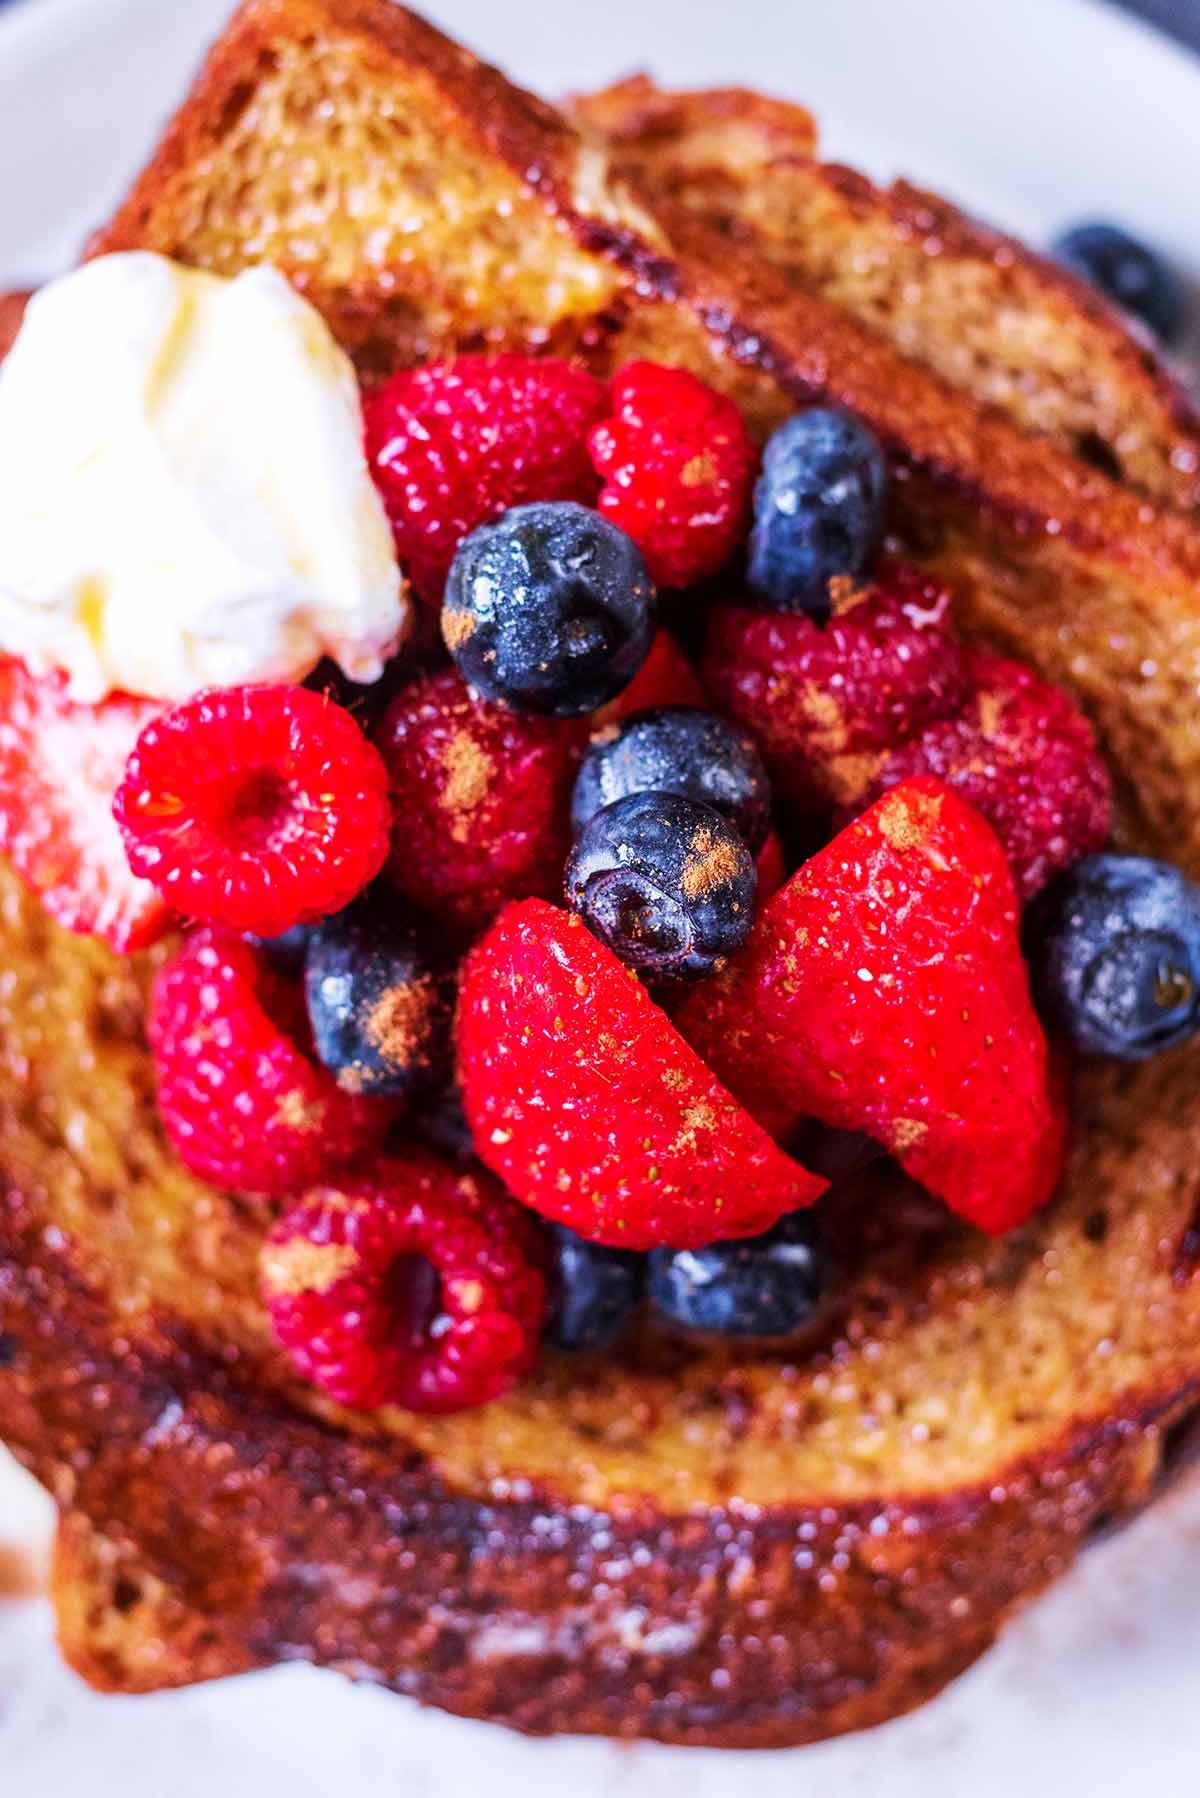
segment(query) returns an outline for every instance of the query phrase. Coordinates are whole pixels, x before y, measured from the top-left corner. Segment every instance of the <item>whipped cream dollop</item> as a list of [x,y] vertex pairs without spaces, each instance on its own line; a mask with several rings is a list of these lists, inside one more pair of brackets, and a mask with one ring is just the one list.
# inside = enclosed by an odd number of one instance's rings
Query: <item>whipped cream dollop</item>
[[35,671],[66,670],[74,697],[94,703],[115,689],[175,701],[206,686],[301,679],[327,654],[355,681],[374,681],[406,632],[410,609],[389,526],[365,461],[359,392],[352,368],[318,313],[272,268],[263,266],[226,279],[184,268],[152,253],[100,257],[44,288],[31,302],[15,345],[0,372],[0,649],[22,656]]

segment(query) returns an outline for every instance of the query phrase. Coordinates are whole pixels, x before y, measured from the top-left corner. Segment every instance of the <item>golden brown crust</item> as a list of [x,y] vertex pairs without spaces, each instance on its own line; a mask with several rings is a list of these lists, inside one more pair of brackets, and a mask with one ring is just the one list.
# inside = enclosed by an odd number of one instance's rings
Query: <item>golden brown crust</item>
[[244,1385],[185,1332],[175,1331],[166,1354],[113,1341],[112,1324],[73,1283],[69,1260],[32,1247],[5,1281],[3,1317],[19,1348],[0,1393],[0,1422],[63,1508],[53,1579],[62,1642],[73,1665],[100,1690],[147,1691],[299,1657],[329,1664],[449,1709],[537,1732],[577,1730],[726,1746],[785,1746],[877,1722],[923,1701],[986,1647],[1009,1610],[1063,1571],[1093,1524],[1145,1496],[1164,1429],[1198,1393],[1195,1379],[1169,1392],[1131,1394],[1102,1419],[1078,1420],[1025,1461],[992,1464],[986,1481],[920,1500],[886,1492],[871,1501],[760,1506],[747,1500],[671,1513],[644,1493],[604,1509],[561,1503],[512,1471],[472,1497],[449,1487],[429,1459],[382,1436],[343,1436]]
[[[145,1690],[293,1657],[330,1663],[449,1708],[534,1730],[579,1729],[735,1746],[800,1742],[880,1720],[918,1703],[984,1649],[1011,1608],[1062,1570],[1093,1523],[1147,1491],[1165,1428],[1200,1399],[1200,1289],[1193,1277],[1196,1055],[1084,1077],[1069,1189],[1047,1217],[1001,1244],[984,1244],[900,1181],[873,1175],[830,1219],[846,1268],[839,1308],[804,1353],[769,1360],[641,1338],[622,1359],[542,1366],[528,1386],[488,1411],[452,1419],[350,1418],[296,1383],[271,1342],[256,1284],[266,1208],[200,1187],[169,1154],[155,1110],[142,1007],[153,958],[123,962],[55,928],[0,869],[5,984],[0,992],[0,1428],[55,1495],[63,1515],[54,1583],[64,1648],[86,1677],[109,1690]],[[871,417],[900,465],[896,522],[925,560],[965,579],[965,620],[1074,682],[1092,705],[1126,778],[1131,835],[1200,862],[1199,749],[1200,545],[1193,533],[905,359],[827,299],[803,292],[719,220],[647,221],[557,117],[384,0],[252,0],[214,57],[155,161],[98,247],[152,246],[219,266],[277,251],[367,367],[457,341],[562,342],[600,367],[640,351],[693,366],[733,393],[761,433],[805,396],[830,395]],[[390,83],[400,121],[345,207],[346,136],[334,134],[311,193],[259,163],[260,213],[243,159],[260,148],[269,116],[309,150],[321,116],[350,129],[350,80],[360,82],[373,132]],[[382,170],[405,169],[419,210],[428,134],[471,231],[423,235],[408,262],[345,222],[396,220]],[[532,251],[511,257],[513,218]]]
[[837,1307],[804,1350],[771,1358],[690,1347],[650,1335],[599,1361],[546,1360],[528,1386],[486,1411],[449,1419],[351,1418],[294,1381],[270,1340],[257,1291],[256,1259],[268,1209],[207,1190],[180,1170],[163,1138],[141,1026],[141,991],[157,957],[125,961],[57,930],[0,869],[9,988],[0,1004],[0,1155],[8,1184],[0,1216],[0,1431],[53,1492],[64,1514],[54,1584],[64,1646],[79,1671],[108,1690],[146,1690],[297,1656],[346,1667],[434,1703],[534,1730],[581,1729],[734,1745],[796,1742],[880,1719],[921,1700],[986,1646],[1010,1609],[1066,1565],[1096,1518],[1142,1498],[1153,1476],[1164,1431],[1200,1398],[1200,1283],[1178,1275],[1194,1212],[1196,1052],[1130,1070],[1095,1069],[1082,1081],[1070,1182],[1051,1214],[1002,1243],[986,1244],[894,1175],[881,1171],[842,1191],[827,1223],[844,1270]]
[[798,131],[793,142],[753,95],[738,105],[737,91],[668,93],[643,76],[571,101],[572,116],[586,128],[604,131],[612,148],[614,168],[647,195],[655,209],[681,207],[751,232],[758,253],[773,262],[793,284],[839,304],[901,352],[1005,414],[1020,429],[1043,435],[1165,504],[1193,511],[1200,505],[1200,422],[1188,392],[1155,355],[1152,344],[1093,288],[1056,263],[903,180],[881,190],[856,170],[815,160]]

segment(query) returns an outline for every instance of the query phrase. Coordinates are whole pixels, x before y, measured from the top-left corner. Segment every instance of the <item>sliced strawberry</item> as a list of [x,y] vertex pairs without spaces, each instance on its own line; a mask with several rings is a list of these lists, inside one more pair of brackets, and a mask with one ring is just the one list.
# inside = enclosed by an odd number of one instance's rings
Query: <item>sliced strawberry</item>
[[163,933],[172,916],[149,883],[131,874],[112,810],[114,795],[123,778],[127,760],[142,729],[162,708],[157,702],[118,695],[95,707],[74,703],[67,695],[65,677],[55,674],[35,678],[17,658],[0,658],[0,846],[55,920],[70,931],[101,936],[121,953],[144,947]]
[[943,784],[927,778],[900,784],[803,867],[764,908],[746,950],[717,980],[690,997],[677,1016],[680,1029],[747,1108],[776,1129],[786,1112],[874,1136],[892,1150],[910,1173],[967,1219],[992,1234],[1014,1227],[1051,1196],[1062,1172],[1066,1117],[1019,950],[1017,901],[1004,851],[982,816]]
[[632,974],[571,915],[532,898],[507,907],[465,963],[460,989],[459,1030],[460,1078],[466,1112],[479,1154],[525,1204],[591,1239],[630,1248],[685,1247],[760,1233],[787,1211],[815,1201],[825,1184],[783,1154],[694,1054]]

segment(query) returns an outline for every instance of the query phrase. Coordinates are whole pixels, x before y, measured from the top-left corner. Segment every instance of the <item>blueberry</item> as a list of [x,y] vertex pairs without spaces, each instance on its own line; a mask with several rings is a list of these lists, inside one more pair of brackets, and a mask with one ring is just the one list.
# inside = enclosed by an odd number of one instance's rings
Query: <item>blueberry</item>
[[456,1082],[451,1081],[430,1099],[423,1102],[413,1119],[413,1125],[425,1142],[456,1163],[475,1160],[475,1145],[463,1104],[461,1091]]
[[1073,227],[1056,239],[1052,249],[1060,261],[1096,286],[1126,312],[1143,321],[1165,344],[1175,342],[1181,330],[1184,307],[1182,285],[1174,270],[1161,256],[1116,226],[1102,222],[1087,222]]
[[652,791],[670,792],[705,803],[728,819],[738,831],[753,856],[763,847],[770,825],[770,788],[763,762],[750,736],[711,711],[681,707],[663,707],[639,713],[594,737],[580,769],[572,800],[572,825],[577,835],[602,807],[631,794]]
[[314,931],[306,960],[305,991],[316,1053],[344,1089],[356,1093],[407,1096],[433,1081],[442,1069],[448,1051],[449,1003],[445,980],[434,970],[408,925],[388,919],[378,907],[355,906]]
[[823,622],[831,610],[830,582],[840,577],[856,581],[869,570],[882,533],[887,474],[882,448],[867,427],[849,413],[817,408],[798,414],[778,428],[767,444],[755,496],[747,579],[753,594],[765,609],[806,613]]
[[486,697],[520,712],[561,717],[582,716],[620,695],[641,666],[653,640],[657,608],[655,589],[639,550],[626,534],[595,511],[573,502],[543,502],[517,507],[470,533],[459,546],[447,582],[442,622],[444,639],[464,680]]
[[755,863],[740,835],[713,807],[666,792],[632,794],[601,809],[583,829],[566,867],[567,899],[590,929],[628,965],[654,981],[694,981],[706,978],[743,945],[753,920],[756,885]]
[[314,931],[313,925],[297,925],[272,938],[263,938],[247,933],[246,941],[263,953],[273,969],[278,973],[290,976],[298,976],[303,973],[309,945]]
[[1038,995],[1043,1006],[1086,1052],[1131,1061],[1143,1060],[1194,1035],[1200,1027],[1200,890],[1171,865],[1138,856],[1103,854],[1088,857],[1041,895],[1026,920]]
[[829,1262],[812,1212],[800,1211],[787,1215],[763,1235],[687,1250],[656,1249],[648,1256],[647,1279],[650,1302],[664,1319],[686,1330],[746,1338],[786,1339],[808,1329],[816,1316],[829,1281]]
[[560,1224],[550,1226],[551,1254],[549,1285],[553,1309],[547,1331],[549,1340],[564,1350],[600,1350],[610,1347],[626,1329],[641,1298],[644,1257],[631,1251],[615,1249],[589,1241]]

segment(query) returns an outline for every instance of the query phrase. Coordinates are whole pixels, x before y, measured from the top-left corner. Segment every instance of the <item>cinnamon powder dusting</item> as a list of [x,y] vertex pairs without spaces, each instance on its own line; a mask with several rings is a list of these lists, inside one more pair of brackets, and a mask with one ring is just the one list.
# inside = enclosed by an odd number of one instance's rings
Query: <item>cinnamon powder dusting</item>
[[687,898],[696,899],[708,896],[724,883],[733,879],[738,872],[739,859],[736,847],[727,841],[718,840],[704,827],[695,833],[682,869],[681,880],[682,891]]
[[474,614],[467,610],[447,607],[443,612],[442,623],[442,635],[447,648],[452,652],[468,640],[476,628],[476,619]]
[[487,797],[497,773],[495,761],[466,730],[456,730],[450,737],[441,752],[441,761],[445,776],[440,805],[450,818],[451,835],[456,842],[465,842],[469,836],[471,815]]
[[359,1256],[351,1246],[332,1243],[318,1244],[298,1237],[292,1241],[267,1247],[263,1254],[263,1272],[267,1288],[274,1296],[293,1296],[307,1292],[319,1294],[326,1292],[355,1267]]
[[876,815],[879,828],[886,840],[897,850],[908,851],[920,847],[928,831],[937,824],[941,808],[940,799],[927,795],[910,796],[893,793],[880,807]]
[[320,1108],[310,1106],[298,1090],[293,1089],[281,1095],[276,1108],[276,1116],[279,1123],[296,1132],[310,1132],[316,1129],[320,1121]]
[[426,1039],[433,993],[431,982],[425,978],[390,988],[374,1006],[365,1022],[365,1036],[393,1067],[407,1068],[421,1052]]

